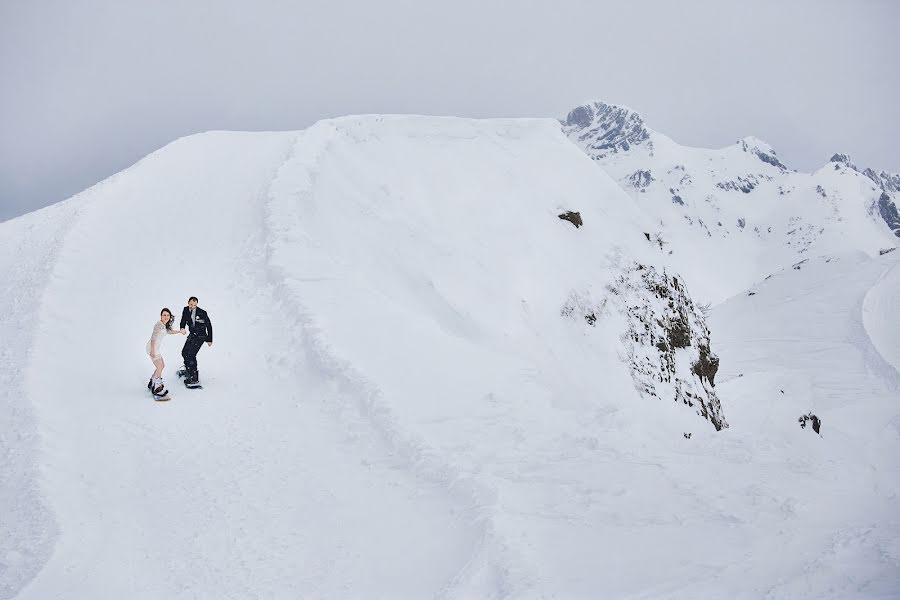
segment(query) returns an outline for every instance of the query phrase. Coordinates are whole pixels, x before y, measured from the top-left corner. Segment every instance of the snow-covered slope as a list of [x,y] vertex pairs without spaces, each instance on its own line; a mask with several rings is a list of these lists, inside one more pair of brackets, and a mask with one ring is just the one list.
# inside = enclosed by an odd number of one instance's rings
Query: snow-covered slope
[[[768,464],[768,476],[761,478],[747,470],[741,491],[724,484],[723,494],[740,493],[759,509],[757,524],[771,533],[764,550],[748,551],[746,568],[782,574],[778,586],[759,584],[757,597],[895,598],[900,594],[900,477],[900,353],[897,346],[900,334],[896,313],[900,294],[900,257],[896,252],[873,258],[860,253],[811,259],[779,272],[753,288],[713,309],[710,321],[721,356],[720,388],[734,432],[753,432],[731,449],[747,451],[749,463]],[[782,480],[776,495],[770,496],[772,477]],[[821,435],[813,433],[814,415]],[[803,416],[804,435],[798,435]]]
[[662,239],[673,263],[699,301],[716,303],[744,289],[773,272],[805,258],[860,250],[871,256],[898,243],[900,227],[896,206],[900,177],[857,170],[846,156],[838,155],[811,175],[787,169],[767,143],[749,136],[731,146],[715,150],[686,147],[647,127],[638,112],[596,101],[573,109],[562,123],[564,131],[638,202],[654,222],[651,234]]
[[[868,438],[850,421],[838,427],[839,406],[798,402],[823,419],[822,437],[798,427],[794,406],[775,424],[755,419],[745,399],[779,382],[750,375],[771,370],[752,337],[764,327],[743,327],[724,304],[713,315],[727,322],[711,328],[691,296],[694,287],[653,239],[646,213],[550,121],[368,116],[324,121],[300,133],[210,133],[182,139],[65,203],[0,224],[5,340],[0,400],[10,417],[0,428],[0,449],[6,462],[0,481],[0,598],[208,598],[287,597],[370,598],[805,597],[845,597],[851,588],[871,595],[898,592],[898,525],[888,506],[896,494],[897,438],[890,425]],[[873,359],[893,353],[892,334],[864,336],[871,329],[892,330],[890,298],[897,295],[893,253],[873,259],[840,259],[847,271],[808,272],[831,295],[810,327],[856,309],[851,342],[839,331],[823,342],[838,347],[835,361],[861,348]],[[203,391],[185,391],[173,379],[182,337],[162,342],[173,402],[154,404],[142,387],[152,369],[143,347],[163,305],[177,311],[194,294],[214,321],[215,343],[199,353]],[[883,360],[853,371],[859,414],[896,424],[888,395],[897,377]],[[798,320],[803,298],[781,310],[794,284],[777,287],[778,275],[736,308],[745,322]],[[783,363],[808,379],[818,362]],[[716,357],[720,329],[728,344],[728,360]],[[854,468],[857,485],[832,482]],[[839,558],[853,566],[844,573],[833,567]],[[725,373],[729,398],[717,393]],[[852,271],[853,286],[834,280]]]

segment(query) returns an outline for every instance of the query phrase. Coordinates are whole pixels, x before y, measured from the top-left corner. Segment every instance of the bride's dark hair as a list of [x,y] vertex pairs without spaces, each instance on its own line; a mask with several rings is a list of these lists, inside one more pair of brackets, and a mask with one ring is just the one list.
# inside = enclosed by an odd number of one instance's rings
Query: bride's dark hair
[[171,331],[174,318],[171,311],[167,308],[163,308],[160,313],[160,317],[164,313],[169,313],[170,317],[170,319],[166,322],[165,326],[167,330],[167,331]]

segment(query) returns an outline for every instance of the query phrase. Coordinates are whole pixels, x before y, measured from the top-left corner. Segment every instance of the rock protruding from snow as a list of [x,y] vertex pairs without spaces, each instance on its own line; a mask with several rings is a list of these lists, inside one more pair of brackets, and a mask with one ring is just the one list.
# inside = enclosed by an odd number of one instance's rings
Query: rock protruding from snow
[[805,429],[808,423],[811,422],[812,429],[815,433],[820,434],[821,420],[814,414],[810,412],[810,413],[801,416],[798,420],[802,429]]
[[854,170],[858,170],[854,163],[853,164],[848,154],[836,153],[830,158],[829,162],[834,163],[845,166]]
[[610,105],[600,101],[580,106],[570,111],[566,119],[562,123],[567,134],[578,138],[584,145],[589,154],[596,159],[620,152],[625,151],[642,144],[650,144],[650,134],[639,114],[625,107]]
[[558,215],[559,219],[568,221],[574,225],[577,229],[583,225],[583,221],[580,212],[572,211],[567,211],[563,213]]
[[741,147],[743,151],[754,155],[765,163],[776,167],[786,172],[787,168],[777,157],[775,151],[768,143],[751,136],[742,139],[737,142]]
[[877,173],[872,168],[866,168],[863,172],[863,174],[873,181],[884,191],[890,193],[900,193],[900,174],[891,174],[884,171]]
[[692,408],[719,430],[729,427],[714,389],[714,379],[719,366],[719,359],[711,350],[709,333],[704,313],[694,304],[683,283],[677,276],[671,276],[650,266],[632,263],[610,288],[611,298],[629,318],[628,330],[623,339],[634,383],[642,395],[673,400]]
[[900,237],[900,214],[894,201],[886,192],[882,192],[877,203],[879,213],[885,222],[891,229],[896,237]]
[[654,181],[650,170],[643,170],[639,169],[629,176],[627,181],[633,188],[642,192]]

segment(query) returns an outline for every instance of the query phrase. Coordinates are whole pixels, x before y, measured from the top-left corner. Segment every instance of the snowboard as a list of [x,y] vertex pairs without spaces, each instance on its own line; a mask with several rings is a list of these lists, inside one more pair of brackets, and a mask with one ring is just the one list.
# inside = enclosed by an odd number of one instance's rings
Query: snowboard
[[167,389],[165,396],[159,396],[155,395],[152,391],[149,392],[155,401],[160,402],[168,401],[171,400],[171,395],[170,397],[169,393]]

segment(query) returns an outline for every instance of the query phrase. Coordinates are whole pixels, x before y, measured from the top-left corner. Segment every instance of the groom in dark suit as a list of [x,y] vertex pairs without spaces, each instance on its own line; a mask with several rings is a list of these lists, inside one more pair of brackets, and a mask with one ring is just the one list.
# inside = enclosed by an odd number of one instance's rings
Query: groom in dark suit
[[192,388],[200,387],[197,360],[197,355],[204,342],[211,347],[213,338],[212,324],[206,311],[198,307],[198,298],[191,296],[188,302],[188,306],[184,307],[181,319],[181,330],[187,325],[190,332],[183,347],[182,354],[184,360],[185,380],[185,386]]

